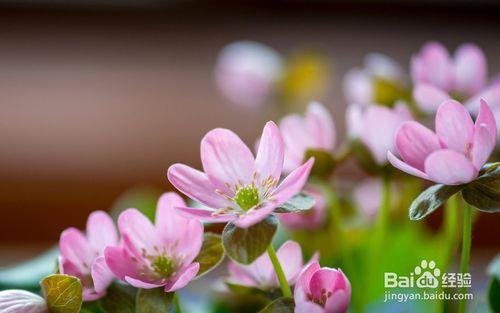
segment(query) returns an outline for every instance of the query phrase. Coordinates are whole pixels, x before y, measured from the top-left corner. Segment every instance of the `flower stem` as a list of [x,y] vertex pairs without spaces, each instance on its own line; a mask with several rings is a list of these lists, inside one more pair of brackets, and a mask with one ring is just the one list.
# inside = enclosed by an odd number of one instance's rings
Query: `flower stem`
[[278,258],[274,249],[270,244],[267,250],[267,251],[274,268],[276,273],[276,275],[280,284],[283,295],[285,297],[291,298],[292,296],[291,290],[288,284],[282,268]]
[[386,174],[382,176],[382,191],[381,202],[378,216],[377,221],[375,226],[374,237],[374,247],[375,259],[374,261],[378,259],[384,243],[386,235],[389,220],[391,196],[390,176]]
[[180,304],[178,293],[176,293],[178,292],[174,293],[173,299],[175,311],[175,313],[182,313],[182,308]]
[[[468,203],[464,202],[464,209],[463,232],[462,246],[461,257],[461,271],[462,275],[468,273],[471,248],[471,243],[472,221],[472,208]],[[463,296],[459,303],[458,310],[459,313],[463,313],[466,312],[467,300],[465,296],[467,289],[466,287],[462,287],[460,291]]]

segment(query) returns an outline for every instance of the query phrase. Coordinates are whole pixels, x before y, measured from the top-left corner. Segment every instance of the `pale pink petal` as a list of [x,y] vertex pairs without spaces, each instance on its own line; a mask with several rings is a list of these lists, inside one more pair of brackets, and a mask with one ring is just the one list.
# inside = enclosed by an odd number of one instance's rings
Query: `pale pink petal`
[[489,132],[492,145],[495,145],[496,141],[497,133],[497,125],[496,127],[497,122],[494,116],[487,103],[482,98],[480,101],[480,106],[479,113],[476,120],[475,124],[476,128],[480,125],[485,125]]
[[486,58],[482,50],[477,46],[473,44],[464,44],[457,49],[455,53],[455,89],[460,92],[468,96],[473,95],[481,90],[486,84],[487,72],[487,63]]
[[296,282],[294,290],[294,298],[301,298],[311,293],[310,284],[311,277],[313,276],[315,272],[319,270],[321,268],[318,262],[312,262],[310,265],[303,269],[304,270],[300,273],[299,277]]
[[363,110],[358,104],[352,104],[347,107],[346,112],[346,122],[347,132],[349,136],[352,139],[358,138],[361,132],[363,125]]
[[40,296],[30,292],[22,290],[5,290],[0,292],[0,313],[49,313],[45,300]]
[[87,225],[86,230],[88,240],[90,244],[102,254],[106,246],[112,245],[116,245],[118,242],[118,236],[117,231],[115,225],[113,221],[109,215],[103,211],[96,211],[91,213],[87,221]]
[[453,100],[447,100],[441,104],[437,112],[435,120],[436,133],[440,141],[443,146],[461,153],[466,153],[470,145],[474,131],[474,125],[471,116],[464,106],[458,102]]
[[453,65],[448,52],[444,46],[437,42],[430,42],[425,44],[421,50],[419,55],[412,60],[412,75],[415,82],[422,82],[434,85],[448,92],[453,86]]
[[478,170],[473,166],[472,162],[463,155],[453,150],[446,149],[434,152],[428,157],[425,163],[425,171],[431,180],[435,182],[447,185],[457,185],[470,182],[477,176]]
[[58,264],[60,273],[77,277],[82,275],[84,272],[86,276],[88,270],[87,268],[83,269],[85,270],[82,274],[82,270],[80,267],[69,260],[59,255],[58,260]]
[[386,55],[379,53],[375,53],[374,52],[366,54],[364,61],[366,67],[370,74],[378,78],[383,78],[387,80],[394,81],[401,80],[405,78],[404,72],[400,65],[391,58]]
[[120,280],[125,281],[125,276],[132,276],[138,278],[137,274],[138,268],[141,264],[138,262],[133,262],[137,259],[128,251],[123,247],[108,246],[110,247],[106,247],[104,254],[106,263],[110,271]]
[[419,123],[414,121],[407,121],[402,124],[396,134],[396,145],[398,153],[407,164],[421,171],[424,171],[424,163],[427,156],[436,150],[440,149],[439,139],[432,131]]
[[131,277],[127,276],[125,277],[125,281],[134,287],[142,289],[153,289],[158,288],[163,286],[163,284],[157,284],[143,281],[139,279],[135,279]]
[[425,173],[409,165],[402,161],[393,154],[392,152],[388,151],[387,156],[387,158],[392,165],[400,170],[409,174],[415,176],[428,180],[430,179],[428,175]]
[[281,264],[286,278],[289,284],[293,284],[302,269],[303,265],[303,261],[302,252],[301,248],[299,244],[293,241],[289,240],[282,244],[282,245],[277,251],[277,255],[279,260]]
[[309,174],[314,163],[314,158],[310,158],[308,161],[292,172],[281,182],[274,193],[273,198],[277,205],[281,204],[285,202],[292,197],[300,192],[304,186],[307,181]]
[[170,182],[180,191],[187,196],[212,208],[221,208],[227,206],[227,201],[215,192],[215,188],[209,180],[206,174],[183,164],[175,164],[169,167],[167,176]]
[[472,154],[472,162],[475,168],[479,171],[483,165],[487,162],[495,146],[495,141],[492,141],[492,137],[490,134],[489,130],[485,124],[480,124],[476,129],[474,135],[471,154]]
[[88,267],[92,262],[97,251],[93,251],[83,233],[78,230],[74,228],[69,228],[61,233],[59,245],[60,253],[63,258],[68,260],[76,266],[81,273],[85,273],[89,271]]
[[321,104],[317,102],[311,102],[308,106],[305,119],[308,130],[314,143],[313,148],[329,150],[333,150],[335,145],[336,137],[335,127],[331,115],[327,109]]
[[296,305],[294,311],[294,313],[330,313],[323,308],[319,305],[315,303],[307,301],[296,301]]
[[270,177],[277,179],[280,177],[283,165],[284,157],[284,143],[279,129],[274,122],[267,122],[264,128],[261,138],[255,162],[255,169],[260,180],[264,180]]
[[471,98],[466,101],[465,105],[472,113],[477,115],[479,113],[481,100],[485,101],[493,111],[500,108],[500,80],[492,84],[481,91]]
[[436,112],[440,104],[444,101],[451,98],[446,92],[436,87],[428,84],[422,83],[421,84],[417,84],[413,91],[413,96],[420,109],[429,114]]
[[176,207],[176,211],[177,210],[183,215],[187,217],[196,219],[212,223],[223,223],[234,220],[238,217],[234,214],[230,214],[219,216],[213,215],[214,211],[200,208],[182,207]]
[[268,254],[265,253],[260,256],[253,262],[249,265],[243,265],[239,268],[244,272],[256,282],[259,287],[263,288],[267,288],[271,286],[278,287],[279,284],[276,278],[274,268],[272,264]]
[[142,255],[142,250],[150,251],[154,251],[154,246],[158,247],[161,246],[156,229],[148,218],[136,209],[128,209],[121,213],[118,219],[118,226],[124,242],[127,248],[137,256]]
[[312,139],[307,129],[305,121],[301,116],[294,114],[284,117],[280,122],[280,128],[286,149],[287,154],[286,158],[290,158],[296,160],[304,160],[307,149],[311,147]]
[[258,285],[251,274],[252,273],[248,273],[245,269],[246,266],[237,264],[236,262],[230,261],[228,264],[228,268],[229,276],[227,280],[228,282],[241,285],[253,287],[258,287]]
[[372,178],[368,178],[357,184],[353,192],[353,196],[356,204],[365,217],[372,218],[376,217],[380,206],[381,191],[382,187],[381,184],[380,179]]
[[173,292],[178,290],[186,286],[190,281],[194,279],[198,272],[200,267],[200,263],[192,263],[187,267],[179,272],[175,277],[171,278],[167,284],[165,286],[165,291],[168,292]]
[[88,302],[97,300],[105,296],[105,293],[96,293],[95,290],[83,287],[82,294],[82,299],[84,302]]
[[94,262],[92,266],[91,274],[94,286],[94,288],[97,293],[101,293],[105,292],[108,287],[112,282],[114,278],[113,273],[109,269],[106,263],[105,257],[98,257]]
[[202,140],[200,148],[201,152],[201,159],[203,168],[209,179],[216,188],[232,196],[232,189],[227,187],[227,183],[233,186],[237,184],[241,184],[245,185],[249,183],[255,170],[254,165],[255,160],[251,151],[235,133],[227,129],[216,128],[208,132]]
[[265,204],[261,208],[251,210],[247,212],[238,219],[234,220],[235,225],[240,228],[247,228],[254,225],[263,220],[273,212],[277,205],[274,200]]
[[355,103],[361,105],[367,105],[373,102],[373,87],[371,75],[366,70],[355,68],[348,71],[343,80],[343,92],[347,101],[350,103]]
[[347,295],[345,290],[338,290],[333,293],[331,297],[328,298],[325,304],[325,312],[338,313],[343,313],[347,312],[347,309],[349,304],[349,300],[350,300]]

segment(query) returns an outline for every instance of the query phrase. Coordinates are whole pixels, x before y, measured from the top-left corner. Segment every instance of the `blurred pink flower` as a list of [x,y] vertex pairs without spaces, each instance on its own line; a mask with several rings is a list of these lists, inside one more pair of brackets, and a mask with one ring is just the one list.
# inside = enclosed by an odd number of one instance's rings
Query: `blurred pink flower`
[[107,247],[105,251],[105,258],[110,270],[121,280],[137,288],[149,289],[163,287],[166,292],[172,292],[180,289],[187,285],[198,273],[200,264],[193,261],[201,249],[203,238],[203,225],[198,220],[185,218],[177,213],[173,206],[185,206],[184,200],[177,193],[170,192],[161,196],[158,203],[155,221],[155,225],[145,216],[136,209],[129,209],[120,214],[118,222],[119,230],[124,242],[118,246]]
[[226,46],[219,55],[215,69],[215,76],[216,82],[219,88],[226,97],[235,104],[245,107],[253,107],[262,105],[269,99],[273,92],[275,85],[282,75],[283,65],[282,57],[273,49],[260,43],[249,41],[239,41]]
[[[280,286],[273,266],[267,253],[261,256],[249,265],[244,265],[231,261],[228,265],[229,276],[226,280],[230,283],[252,287],[254,287],[265,290]],[[289,285],[293,285],[297,279],[304,266],[301,247],[298,243],[288,240],[277,250],[277,256],[283,269],[283,271]],[[317,261],[319,255],[315,253],[310,262]]]
[[325,220],[327,205],[326,201],[322,193],[317,188],[311,187],[306,187],[303,191],[304,194],[311,196],[315,199],[315,203],[313,207],[309,210],[304,212],[296,213],[290,213],[276,214],[279,218],[281,223],[285,226],[290,229],[313,229],[318,228],[322,226]]
[[321,268],[318,262],[312,262],[300,275],[296,283],[294,291],[295,306],[295,313],[343,313],[347,311],[351,295],[351,286],[349,281],[343,272],[339,269],[334,269],[326,267]]
[[0,313],[49,313],[48,307],[47,307],[45,299],[33,293],[27,291],[21,290],[7,290],[3,291],[0,291]]
[[235,133],[226,129],[215,129],[207,133],[201,143],[201,159],[205,173],[201,172],[183,164],[173,164],[168,171],[168,178],[173,185],[187,196],[213,209],[210,210],[195,208],[191,208],[180,205],[177,209],[189,216],[211,222],[224,222],[233,221],[238,227],[247,228],[261,221],[271,214],[277,206],[283,203],[301,191],[308,178],[314,159],[312,158],[289,174],[282,182],[278,184],[283,165],[284,153],[284,144],[278,127],[272,122],[268,122],[264,128],[257,154],[255,158],[250,150]]
[[480,169],[488,159],[495,146],[496,138],[496,130],[495,119],[486,102],[481,101],[479,114],[474,125],[472,118],[465,107],[455,100],[446,100],[440,105],[435,118],[435,133],[417,122],[406,122],[399,129],[396,136],[396,145],[403,162],[388,151],[388,158],[392,165],[409,174],[439,183],[449,185],[456,185],[470,182],[476,178]]
[[86,235],[74,228],[69,228],[61,233],[59,245],[60,252],[59,261],[59,271],[63,274],[74,276],[80,279],[83,287],[83,301],[92,301],[101,298],[106,294],[106,290],[114,278],[113,274],[109,270],[103,257],[105,248],[110,245],[116,245],[118,242],[118,235],[113,221],[108,214],[102,211],[96,211],[91,213],[87,221]]
[[395,151],[394,139],[396,131],[401,124],[406,121],[413,120],[411,114],[405,104],[399,103],[392,109],[387,107],[376,105],[371,105],[367,108],[363,108],[357,105],[350,105],[346,112],[347,125],[349,136],[353,139],[358,139],[367,147],[376,163],[381,166],[387,164],[387,151]]
[[[368,219],[372,219],[376,217],[378,213],[380,207],[382,194],[382,183],[380,179],[372,178],[367,178],[357,184],[353,192],[354,200],[359,209],[364,217]],[[391,209],[397,202],[399,193],[394,184],[391,184],[392,193],[391,198]]]
[[405,80],[405,74],[399,65],[394,60],[387,56],[379,53],[371,53],[366,55],[363,68],[354,68],[348,71],[343,80],[343,91],[348,103],[362,106],[366,106],[376,102],[375,79],[381,79],[398,84]]
[[285,173],[289,173],[303,163],[306,155],[306,151],[310,149],[319,150],[323,150],[332,153],[336,142],[336,134],[334,122],[328,110],[321,104],[317,102],[311,102],[308,106],[304,117],[295,114],[289,115],[283,118],[280,123],[280,128],[285,146],[285,150],[283,170]]

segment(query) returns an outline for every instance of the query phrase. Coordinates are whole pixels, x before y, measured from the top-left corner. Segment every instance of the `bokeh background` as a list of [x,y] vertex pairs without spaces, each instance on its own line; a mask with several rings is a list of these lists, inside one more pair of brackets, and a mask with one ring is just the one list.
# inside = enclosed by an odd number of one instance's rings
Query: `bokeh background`
[[[220,49],[230,42],[245,39],[263,42],[285,55],[303,49],[316,49],[325,53],[331,61],[332,70],[327,93],[320,99],[333,113],[340,139],[344,136],[344,112],[346,103],[341,91],[342,76],[349,68],[361,64],[364,55],[371,51],[386,53],[407,68],[411,54],[418,50],[424,42],[433,39],[441,41],[451,50],[463,42],[471,41],[480,45],[488,57],[490,74],[500,73],[500,4],[496,1],[188,1],[4,1],[0,2],[0,259],[2,264],[33,254],[56,242],[61,231],[69,226],[83,227],[88,214],[95,209],[109,209],[120,194],[132,187],[147,186],[161,190],[172,189],[165,177],[168,166],[177,161],[199,167],[199,140],[210,129],[221,126],[233,129],[251,145],[260,132],[264,121],[263,111],[243,109],[233,105],[220,94],[214,83],[213,69]],[[474,231],[474,249],[495,252],[500,246],[498,230],[500,215],[481,215]],[[339,174],[347,177],[359,174],[351,164]],[[440,221],[437,213],[431,220],[430,227]]]

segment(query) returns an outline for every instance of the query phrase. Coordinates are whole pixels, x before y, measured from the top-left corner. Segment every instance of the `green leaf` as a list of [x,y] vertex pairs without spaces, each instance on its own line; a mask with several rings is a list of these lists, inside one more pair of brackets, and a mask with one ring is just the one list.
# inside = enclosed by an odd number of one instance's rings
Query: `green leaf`
[[79,313],[82,303],[82,286],[80,281],[78,278],[71,276],[59,274],[56,274],[45,277],[41,282],[43,293],[47,303],[47,305],[51,313]]
[[259,223],[247,228],[238,228],[235,224],[231,222],[227,224],[223,232],[222,238],[222,242],[226,253],[230,258],[239,263],[245,264],[249,264],[263,254],[271,243],[278,226],[278,221],[276,217],[271,215]]
[[163,288],[157,288],[153,289],[141,289],[137,292],[136,301],[136,313],[163,313],[170,312],[172,307],[173,297],[174,293],[166,293]]
[[91,302],[84,302],[80,311],[80,313],[105,313],[101,307],[100,306],[99,301],[95,301]]
[[487,271],[489,275],[495,277],[500,280],[500,254],[498,254],[490,263],[488,266]]
[[295,308],[294,302],[292,298],[288,298],[282,297],[283,298],[279,298],[272,302],[262,310],[261,309],[260,313],[293,313],[294,311],[294,306]]
[[101,306],[105,311],[107,313],[135,313],[135,304],[136,290],[128,286],[118,283],[114,283],[108,288],[106,296],[100,300],[101,302]]
[[467,185],[462,192],[464,200],[471,205],[482,211],[489,212],[500,212],[500,168],[497,163],[494,164],[487,164],[481,171],[482,175],[472,182]]
[[224,251],[221,240],[221,236],[213,233],[204,233],[203,243],[201,249],[198,255],[194,261],[200,263],[200,268],[197,277],[199,277],[203,275],[220,264],[223,259],[224,255]]
[[419,220],[425,217],[437,209],[446,202],[446,200],[464,188],[464,185],[452,186],[437,184],[430,187],[421,193],[411,204],[409,212],[409,216],[411,220]]
[[300,193],[293,197],[283,204],[278,207],[273,211],[276,213],[292,213],[297,212],[306,211],[310,209],[314,206],[315,202],[314,198],[308,195]]
[[336,166],[336,163],[331,152],[325,150],[317,149],[308,149],[305,153],[304,159],[306,162],[309,158],[314,157],[315,161],[312,169],[311,170],[311,175],[321,177],[329,177],[333,172]]
[[498,278],[492,277],[489,285],[488,294],[488,300],[491,310],[496,313],[500,313],[500,281]]

